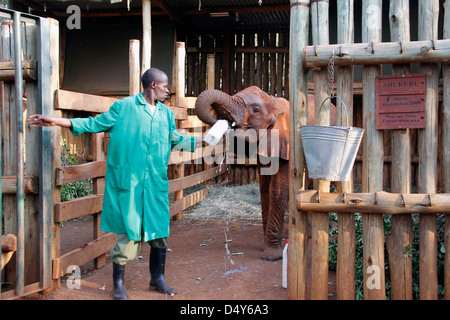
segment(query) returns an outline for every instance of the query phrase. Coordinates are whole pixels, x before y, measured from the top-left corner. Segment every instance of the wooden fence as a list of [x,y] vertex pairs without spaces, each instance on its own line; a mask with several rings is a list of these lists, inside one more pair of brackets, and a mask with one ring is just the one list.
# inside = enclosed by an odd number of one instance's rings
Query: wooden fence
[[[94,239],[80,248],[62,255],[53,259],[53,278],[57,279],[69,272],[67,268],[72,265],[82,265],[94,259],[96,269],[106,264],[105,254],[115,245],[115,234],[100,232],[99,225],[103,199],[104,182],[109,135],[102,133],[90,134],[89,157],[89,162],[77,165],[56,168],[56,185],[61,186],[65,184],[88,179],[93,179],[93,194],[91,195],[63,202],[55,202],[55,223],[90,215],[94,215]],[[202,161],[205,148],[199,148],[195,153],[176,151],[172,151],[169,163],[169,194],[171,194],[170,216],[176,219],[180,219],[184,210],[205,199],[209,190],[205,186],[200,190],[184,195],[183,191],[189,188],[211,180],[227,172],[228,166],[219,167],[214,165],[208,166]],[[117,98],[97,96],[61,90],[57,90],[55,97],[55,109],[79,113],[83,111],[86,115],[95,115],[107,111]],[[195,106],[195,100],[189,99],[184,99],[183,90],[179,89],[184,87],[183,81],[177,81],[175,87],[182,94],[174,95],[170,98],[173,103],[170,107],[174,112],[178,128],[186,131],[185,134],[192,135],[204,134],[206,127],[196,116],[188,116],[187,110]],[[176,65],[177,79],[184,79],[184,43],[178,43]],[[139,50],[139,42],[135,40],[130,40],[130,62],[138,60]],[[130,74],[130,84],[138,87],[130,88],[130,92],[139,92],[140,81],[134,81],[140,74],[139,69],[135,69],[135,74]],[[192,171],[184,169],[188,165],[196,170]]]
[[[414,56],[415,42],[410,42],[409,15],[409,1],[390,1],[391,41],[395,42],[390,53],[379,54],[390,45],[381,43],[382,0],[367,0],[362,3],[362,44],[354,44],[353,1],[337,1],[337,16],[338,45],[329,45],[329,2],[303,1],[291,1],[291,97],[291,138],[291,165],[290,198],[298,200],[290,202],[288,285],[288,298],[293,299],[328,299],[329,229],[329,212],[336,212],[338,216],[337,287],[337,299],[355,299],[355,275],[356,242],[355,211],[361,214],[363,239],[362,274],[363,298],[369,300],[385,300],[387,295],[385,267],[389,267],[391,299],[413,299],[413,282],[417,282],[422,300],[440,298],[438,283],[442,284],[445,299],[450,299],[450,231],[448,202],[450,189],[448,153],[450,146],[448,130],[450,124],[448,116],[450,101],[446,85],[449,78],[446,56],[433,60],[439,49],[437,40],[439,1],[419,1],[418,40],[426,42],[418,56]],[[313,70],[316,104],[329,94],[327,83],[327,67],[334,48],[338,94],[351,111],[353,106],[353,65],[363,65],[361,121],[357,124],[366,130],[362,146],[362,194],[353,194],[352,183],[338,183],[338,194],[330,194],[329,183],[320,180],[315,183],[315,191],[309,194],[305,183],[303,151],[298,127],[306,124],[307,112],[308,70]],[[393,74],[410,74],[410,63],[420,61],[420,71],[426,75],[426,125],[424,129],[376,130],[376,94],[375,79],[382,74],[381,64],[392,64]],[[418,171],[417,176],[418,194],[411,194],[411,144],[411,140],[417,140],[417,153]],[[391,194],[383,193],[383,188],[386,140],[392,146],[390,182]],[[419,248],[417,265],[412,264],[413,232],[411,214],[419,214]],[[439,103],[438,83],[440,74],[438,62],[442,62],[444,82],[442,104]],[[442,231],[445,257],[438,261],[437,236]],[[442,177],[443,194],[438,194],[438,161],[442,161]],[[449,10],[444,11],[444,36],[448,37],[450,29]],[[437,213],[447,214],[444,228],[437,230]],[[313,46],[308,46],[308,18],[311,13]],[[385,234],[384,218],[390,219],[392,225],[391,234]],[[363,47],[363,58],[351,51],[353,47]],[[307,278],[307,260],[311,258],[311,279]],[[343,122],[338,102],[338,124]],[[329,125],[329,118],[318,119],[324,125]],[[438,264],[444,266],[442,273],[438,275]],[[418,271],[418,279],[413,277],[413,269]],[[310,291],[305,289],[310,282]]]
[[[0,8],[0,89],[2,147],[1,152],[1,179],[2,211],[0,217],[0,226],[2,242],[2,248],[0,276],[0,299],[8,299],[50,288],[52,284],[51,274],[52,244],[52,203],[54,196],[52,189],[53,174],[52,169],[54,161],[52,144],[55,137],[51,130],[30,130],[24,123],[27,114],[49,112],[52,106],[51,93],[57,82],[55,74],[50,71],[58,69],[58,25],[57,21]],[[6,243],[8,252],[4,254]]]
[[215,55],[215,63],[214,88],[233,94],[247,87],[255,85],[274,96],[283,97],[289,97],[289,38],[288,31],[283,31],[234,33],[226,30],[225,34],[215,35],[201,35],[199,39],[187,39],[187,96],[197,96],[207,88],[207,57],[209,53]]
[[[62,276],[72,272],[70,266],[81,266],[93,260],[97,269],[106,264],[106,253],[115,245],[115,234],[99,231],[105,181],[106,163],[109,135],[104,133],[86,134],[81,141],[87,151],[83,156],[84,163],[61,167],[61,136],[68,133],[58,127],[33,129],[23,125],[27,114],[43,113],[55,116],[95,116],[107,110],[118,98],[98,96],[68,91],[59,89],[59,26],[57,21],[14,12],[6,9],[0,9],[1,17],[5,16],[7,20],[1,20],[0,83],[1,92],[2,164],[1,192],[4,204],[0,221],[0,229],[2,233],[2,247],[0,280],[8,285],[0,288],[0,299],[11,299],[57,286]],[[207,164],[202,159],[205,147],[194,153],[173,151],[170,159],[169,180],[169,191],[171,195],[170,216],[180,219],[183,210],[203,200],[208,194],[208,186],[213,179],[222,180],[230,170],[228,165]],[[184,75],[185,47],[181,42],[176,56],[177,72],[178,95],[173,95],[171,108],[174,112],[178,128],[186,130],[188,135],[203,135],[207,127],[194,116],[187,113],[195,104],[195,99],[184,97]],[[64,229],[61,222],[86,216],[93,216],[93,239],[88,243],[79,243],[77,249],[69,252],[61,252],[61,240],[64,236]],[[93,194],[62,202],[60,190],[63,185],[87,179],[93,180]],[[139,57],[139,42],[131,40],[130,48],[130,92],[139,92],[140,73],[131,63]],[[22,43],[20,61],[22,73],[17,71],[14,53],[18,42]],[[196,191],[186,194],[182,191],[195,186]],[[27,98],[24,103],[21,95],[17,96],[22,88]],[[18,33],[12,30],[20,30],[21,40],[14,40]],[[11,19],[14,14],[14,28]]]
[[[287,31],[273,31],[265,34],[255,32],[222,34],[218,35],[201,35],[199,39],[188,39],[186,51],[186,99],[190,99],[188,113],[192,108],[196,96],[208,87],[208,82],[213,80],[209,87],[219,89],[232,94],[252,85],[256,85],[272,95],[289,98],[289,36]],[[383,189],[389,192],[392,188],[391,182],[394,176],[392,172],[394,146],[391,137],[396,132],[385,130],[383,134],[383,150],[384,154],[383,171]],[[410,129],[411,187],[414,191],[418,189],[419,154],[419,137],[417,129]],[[353,94],[350,115],[355,126],[363,127],[363,89],[361,81],[353,81]],[[235,175],[239,170],[243,171],[245,176],[253,177],[255,166],[240,166],[232,165],[233,175],[238,180],[232,179],[233,183],[245,184],[246,179],[240,180],[239,175]],[[356,181],[361,185],[363,177],[363,149],[361,145],[356,161],[353,174]],[[438,189],[442,191],[444,186],[443,171],[443,149],[441,144],[438,144]],[[308,92],[314,94],[314,83],[309,76],[308,87]],[[350,37],[354,32],[350,30],[349,32],[341,32],[341,37]],[[208,73],[213,67],[215,71],[212,80]],[[442,83],[440,83],[439,100],[442,101]],[[442,138],[442,126],[439,126],[438,136]],[[338,82],[334,82],[335,88]],[[214,59],[208,58],[212,55]],[[209,65],[212,61],[213,65]]]

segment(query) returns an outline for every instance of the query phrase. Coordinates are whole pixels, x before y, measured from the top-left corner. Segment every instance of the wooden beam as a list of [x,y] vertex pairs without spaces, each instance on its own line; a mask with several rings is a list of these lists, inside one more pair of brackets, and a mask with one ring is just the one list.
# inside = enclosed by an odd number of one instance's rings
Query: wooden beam
[[133,40],[129,40],[129,95],[132,96],[137,95],[140,91],[140,79],[141,75],[140,68],[140,41],[136,39],[131,39]]
[[175,119],[178,120],[184,120],[188,119],[187,109],[183,107],[173,106],[169,106],[169,107],[174,113]]
[[65,254],[57,258],[53,259],[53,279],[57,279],[59,278],[68,272],[67,268],[71,265],[82,265],[92,260],[110,250],[115,244],[116,234],[112,233],[108,233],[84,245],[80,248]]
[[306,212],[338,212],[359,213],[388,214],[394,215],[401,214],[450,214],[450,194],[406,194],[388,193],[384,191],[368,193],[336,193],[318,192],[314,190],[306,190],[304,191],[298,191],[296,200],[298,210]]
[[[315,274],[311,278],[311,300],[328,300],[328,280],[329,222],[329,212],[321,212],[310,217],[311,225],[311,267]],[[320,113],[319,108],[329,94],[328,75],[328,70],[324,68],[313,72],[314,85],[315,119],[315,123],[322,126],[330,126],[331,115],[331,101],[329,100],[324,104]],[[313,44],[320,45],[329,45],[329,23],[328,19],[329,13],[329,6],[328,2],[317,2],[315,1],[311,3],[311,21]],[[330,192],[330,181],[320,180],[314,180],[314,189],[326,192]]]
[[[337,297],[338,300],[355,300],[355,263],[356,241],[355,215],[350,215],[343,213],[338,214],[338,246],[336,271]],[[338,43],[354,43],[354,0],[337,0],[338,21],[337,25],[338,33]],[[347,107],[349,114],[353,115],[353,100],[354,70],[354,66],[343,66],[338,68],[336,75],[336,87],[340,97]],[[337,125],[342,125],[345,118],[344,109],[340,100],[338,100],[336,105],[337,109],[336,121]],[[338,192],[353,192],[353,181],[337,182]],[[347,126],[353,126],[353,117],[349,117]]]
[[142,0],[142,25],[143,29],[142,44],[142,52],[141,71],[141,75],[151,67],[151,59],[152,37],[151,11],[151,0]]
[[92,214],[98,213],[102,211],[103,198],[103,194],[95,194],[66,201],[62,202],[55,203],[55,213],[54,222],[62,222],[67,220],[74,219]]
[[106,160],[99,160],[101,161],[96,161],[79,165],[56,168],[56,185],[60,186],[64,184],[80,181],[92,178],[104,177],[106,172]]
[[[450,130],[450,64],[444,64],[442,70],[443,76],[443,104],[442,117],[443,121],[442,126],[442,153],[448,156],[444,156],[442,165],[443,169],[443,176],[444,192],[450,193],[450,155]],[[450,250],[447,249],[444,258],[444,281],[444,300],[450,300]],[[448,2],[445,2],[444,17],[444,26],[443,30],[444,38],[450,39],[450,7]],[[445,221],[444,247],[446,248],[450,248],[450,219],[448,215]]]
[[[0,62],[0,81],[15,81],[15,67],[13,61],[7,61],[5,62]],[[22,62],[23,68],[22,66],[23,72],[23,79],[26,81],[37,80],[36,66],[37,64],[36,60],[28,60]]]
[[[437,185],[438,131],[438,112],[439,108],[438,93],[438,83],[440,75],[440,66],[436,63],[422,63],[419,67],[421,73],[425,73],[426,92],[424,104],[426,109],[425,116],[426,128],[418,130],[418,150],[420,162],[418,168],[418,188],[420,193],[435,193]],[[419,218],[419,276],[420,300],[438,300],[438,282],[437,239],[438,235],[437,230],[437,216],[421,216]],[[418,2],[418,15],[420,18],[418,22],[418,40],[424,40],[433,39],[434,42],[438,41],[439,0],[422,0]],[[431,61],[419,61],[422,62],[433,62]],[[441,40],[449,42],[450,40]]]
[[183,121],[181,121],[180,128],[187,129],[195,128],[206,127],[207,125],[207,124],[203,122],[195,115],[190,115],[192,116],[188,116],[188,119]]
[[288,270],[287,274],[288,278],[287,295],[290,300],[306,300],[307,274],[307,260],[306,254],[307,250],[308,228],[307,214],[297,210],[294,199],[295,199],[297,190],[305,189],[305,162],[299,127],[303,125],[307,125],[308,115],[308,73],[302,67],[300,63],[301,55],[304,46],[308,45],[309,17],[310,15],[309,0],[291,0],[290,22],[289,89],[290,117],[290,142],[289,181],[289,222]]
[[[391,294],[391,300],[412,300],[413,296],[412,261],[409,257],[405,257],[404,249],[412,246],[412,217],[409,215],[394,215],[391,220],[391,234],[386,236],[386,243],[390,264]],[[410,129],[391,130],[391,151],[392,155],[391,178],[391,191],[395,193],[410,193],[411,181],[411,154]],[[389,10],[391,37],[392,41],[399,41],[406,42],[410,41],[410,29],[409,0],[391,1]],[[410,64],[403,65],[392,65],[392,74],[402,75],[410,73]]]
[[188,109],[195,109],[195,105],[197,98],[198,97],[180,97],[177,101],[178,107],[182,107]]
[[223,165],[221,171],[219,166],[209,169],[205,171],[184,177],[170,180],[169,183],[169,193],[176,192],[192,186],[193,186],[227,172],[227,166]]
[[63,90],[59,89],[60,90],[56,90],[55,97],[55,109],[61,110],[84,111],[98,113],[102,113],[108,111],[112,104],[118,100],[115,98],[87,94]]
[[334,66],[364,65],[395,64],[421,62],[439,62],[446,63],[450,62],[450,39],[442,40],[431,40],[396,42],[372,42],[345,44],[341,44],[310,46],[304,47],[302,55],[302,64],[304,69],[310,69],[326,67],[330,56],[334,53]]
[[191,194],[178,200],[177,200],[170,205],[170,215],[171,217],[184,210],[206,199],[206,198],[208,194],[208,189],[206,188]]
[[[30,194],[39,194],[39,177],[37,176],[24,176],[23,183],[23,185],[25,193]],[[17,181],[16,176],[3,176],[2,179],[1,183],[2,187],[2,194],[16,194],[17,186]]]

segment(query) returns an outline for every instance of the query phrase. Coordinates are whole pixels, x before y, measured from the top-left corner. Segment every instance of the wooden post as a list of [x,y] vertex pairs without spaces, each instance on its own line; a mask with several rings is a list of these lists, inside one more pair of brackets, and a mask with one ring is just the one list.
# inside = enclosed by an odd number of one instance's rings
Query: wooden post
[[151,0],[142,0],[142,8],[143,30],[142,53],[142,63],[141,74],[142,74],[151,67],[151,54],[152,42],[151,33],[152,29],[151,20]]
[[224,53],[223,51],[223,56],[222,79],[222,91],[226,93],[230,94],[230,85],[231,81],[230,77],[231,73],[230,71],[231,59],[231,32],[230,25],[228,24],[227,23],[224,29],[223,42]]
[[[328,300],[328,264],[329,212],[321,212],[310,216],[311,224],[312,246],[311,253],[312,257],[311,268],[311,300]],[[324,103],[320,112],[319,109],[323,102],[329,95],[328,72],[328,68],[323,68],[318,71],[314,71],[314,91],[315,113],[315,122],[319,125],[326,126],[330,126],[330,120],[331,104],[329,99]],[[329,44],[329,29],[328,16],[329,6],[328,2],[318,2],[316,1],[311,3],[311,16],[313,45],[325,45]],[[314,180],[314,189],[325,192],[329,192],[330,188],[330,182],[322,180]]]
[[213,54],[208,54],[207,59],[207,89],[214,89],[215,87],[215,55]]
[[[351,300],[355,299],[355,257],[356,243],[355,214],[338,214],[338,240],[337,273],[337,300]],[[342,125],[353,126],[353,66],[339,67],[336,75],[337,81],[337,93],[345,104],[348,111],[348,124],[343,123],[345,109],[339,100],[337,102],[337,117],[336,121],[337,125]],[[353,43],[354,39],[354,19],[353,15],[354,7],[354,0],[338,0],[337,4],[338,18],[338,43]],[[353,192],[353,175],[351,175],[352,180],[347,182],[341,182],[337,183],[338,192],[345,192],[349,193]]]
[[[59,89],[60,83],[60,53],[60,48],[59,44],[60,36],[59,32],[60,28],[58,20],[53,19],[49,19],[50,43],[50,56],[52,68],[52,74],[50,78],[50,100],[51,102],[52,116],[60,118],[62,115],[62,111],[55,108],[55,92]],[[52,130],[51,143],[53,150],[52,168],[51,185],[52,193],[51,195],[53,204],[61,201],[60,186],[57,186],[56,181],[56,172],[55,168],[61,167],[61,127],[49,127],[48,130]],[[55,209],[52,205],[52,235],[50,236],[52,239],[52,247],[51,258],[53,259],[60,256],[60,222],[55,222]],[[51,280],[53,281],[52,290],[60,285],[60,278]],[[51,274],[51,270],[45,271]]]
[[327,66],[329,57],[334,50],[337,55],[335,58],[335,66],[356,65],[400,64],[417,62],[421,63],[426,62],[440,63],[444,62],[446,63],[450,62],[450,40],[446,39],[440,40],[427,40],[404,42],[369,42],[346,44],[335,44],[319,46],[308,46],[304,48],[302,56],[302,62],[304,69],[312,69]]
[[[11,133],[16,132],[16,114],[14,111],[14,93],[13,84],[9,82],[5,82],[4,84],[2,117],[1,118],[2,123],[1,127],[3,132],[7,132]],[[9,176],[15,176],[17,171],[15,157],[16,151],[16,147],[15,139],[9,134],[3,139],[2,154],[2,175]],[[2,196],[4,205],[3,210],[4,223],[3,226],[5,233],[17,234],[17,221],[15,211],[15,195],[5,195]],[[12,28],[12,20],[2,20],[0,29],[2,46],[0,46],[0,55],[3,61],[12,61],[13,57],[11,56],[13,43]],[[3,273],[4,281],[14,283],[16,276],[16,262],[14,258],[6,266]]]
[[135,39],[129,40],[129,96],[133,96],[138,94],[140,90],[140,70],[139,66],[140,66],[139,60],[140,46],[140,41]]
[[[383,185],[383,132],[376,129],[375,117],[376,113],[375,82],[375,77],[381,75],[381,66],[363,66],[363,123],[365,131],[363,142],[363,169],[362,192],[371,192],[382,191]],[[384,250],[384,236],[383,217],[380,215],[366,214],[362,214],[363,230],[363,241],[364,245],[363,256],[363,268],[364,300],[385,300]],[[382,5],[381,0],[363,0],[362,37],[362,42],[381,42],[381,15]]]
[[[216,66],[215,59],[215,55],[213,54],[208,54],[207,57],[207,89],[214,89],[215,87],[215,64]],[[208,164],[204,162],[204,166],[205,170],[211,169],[214,165],[215,164]],[[212,183],[213,179],[205,181],[205,186],[210,186]],[[210,127],[211,126],[206,126],[205,131],[206,132]]]
[[307,95],[308,91],[307,72],[304,71],[301,64],[301,54],[303,47],[308,44],[309,22],[309,11],[310,0],[291,0],[290,31],[290,79],[289,83],[290,121],[290,160],[289,165],[290,169],[289,198],[289,232],[288,261],[288,283],[287,287],[288,295],[288,299],[306,299],[306,260],[307,238],[307,213],[298,211],[295,204],[295,200],[297,190],[305,188],[305,173],[303,149],[301,141],[299,126],[307,125],[308,114]]
[[[176,101],[176,105],[179,106],[181,105],[180,100],[185,97],[185,58],[186,54],[185,49],[185,42],[177,42],[176,45]],[[185,166],[184,161],[178,165],[174,165],[174,178],[180,178],[184,177],[185,173]],[[176,201],[183,198],[183,190],[175,192],[174,201]],[[172,216],[174,221],[181,220],[182,216],[182,211]]]
[[[387,245],[389,256],[391,279],[391,300],[412,300],[412,258],[404,255],[406,248],[412,245],[412,221],[410,215],[395,215],[391,217],[392,223],[391,235],[386,238]],[[399,193],[410,193],[411,179],[411,166],[410,129],[391,130],[392,151],[391,186],[392,192]],[[391,41],[395,41],[410,42],[409,13],[409,0],[390,0],[390,6],[389,19],[391,26]],[[404,65],[392,65],[392,74],[410,74],[410,68],[409,63]]]
[[[105,132],[99,133],[91,134],[91,150],[93,157],[93,161],[100,161],[106,159],[104,147]],[[100,230],[100,226],[101,212],[93,215],[94,220],[93,227],[94,240],[96,240],[105,234],[105,232]],[[104,194],[105,182],[105,177],[99,178],[93,178],[93,194]],[[103,267],[106,263],[106,253],[94,259],[94,265],[96,269]]]
[[[438,102],[438,91],[439,65],[431,63],[424,63],[420,65],[420,71],[426,75],[426,95],[425,99],[426,113],[426,128],[419,130],[419,171],[418,184],[420,193],[435,193],[437,185],[437,134],[438,122],[437,118]],[[420,254],[419,276],[420,300],[436,300],[438,296],[437,261],[437,216],[420,216],[419,228]],[[438,24],[439,4],[439,0],[419,0],[419,29],[418,40],[432,40],[438,38]]]
[[[443,122],[442,135],[443,139],[442,143],[443,149],[443,154],[444,192],[450,193],[450,64],[443,64],[443,79],[444,83],[442,87],[443,89]],[[447,249],[445,254],[444,281],[444,297],[446,300],[450,300],[450,215],[447,215],[445,219],[445,237],[444,235],[445,242],[444,244]],[[450,39],[450,6],[449,8],[447,0],[444,4],[444,38]]]

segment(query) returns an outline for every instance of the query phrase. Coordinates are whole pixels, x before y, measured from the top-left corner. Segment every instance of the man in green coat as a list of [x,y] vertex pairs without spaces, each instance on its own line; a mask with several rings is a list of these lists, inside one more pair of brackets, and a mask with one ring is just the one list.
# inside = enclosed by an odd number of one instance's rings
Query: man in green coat
[[110,136],[108,149],[103,206],[100,225],[101,230],[118,234],[115,247],[111,251],[113,267],[114,299],[129,299],[124,283],[125,264],[138,256],[142,242],[149,242],[151,247],[149,268],[151,276],[150,287],[167,294],[174,294],[177,290],[168,286],[164,279],[164,270],[170,218],[168,193],[169,185],[167,174],[169,159],[172,148],[193,152],[202,139],[179,134],[176,130],[174,113],[163,102],[168,96],[168,76],[162,71],[153,67],[144,73],[141,79],[144,91],[135,96],[120,99],[113,104],[108,111],[96,117],[68,119],[51,117],[44,115],[33,115],[28,118],[28,123],[33,126],[55,126],[68,127],[74,136],[84,133],[109,132]]

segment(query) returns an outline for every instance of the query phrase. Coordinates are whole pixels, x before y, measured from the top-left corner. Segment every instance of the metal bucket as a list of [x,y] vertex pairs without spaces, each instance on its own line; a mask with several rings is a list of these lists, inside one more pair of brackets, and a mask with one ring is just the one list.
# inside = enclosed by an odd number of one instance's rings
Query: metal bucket
[[[302,141],[307,165],[309,178],[333,181],[349,181],[351,178],[351,173],[358,149],[364,133],[364,129],[355,127],[341,126],[322,126],[315,125],[311,126],[303,126],[300,128]],[[335,97],[341,101],[346,110],[348,125],[348,116],[346,106],[339,97]],[[322,102],[319,113],[324,103],[329,97]]]

